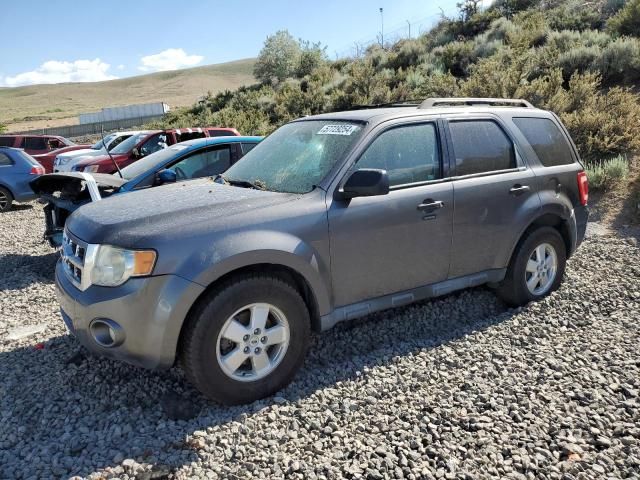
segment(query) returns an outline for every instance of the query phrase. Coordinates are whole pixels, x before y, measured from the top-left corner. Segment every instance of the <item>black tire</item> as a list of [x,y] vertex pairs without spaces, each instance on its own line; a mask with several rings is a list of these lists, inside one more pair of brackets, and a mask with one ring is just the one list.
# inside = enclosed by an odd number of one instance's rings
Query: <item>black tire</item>
[[[557,289],[561,283],[564,274],[566,263],[566,248],[563,239],[557,230],[551,227],[540,227],[528,233],[518,244],[509,265],[504,279],[497,288],[497,295],[510,306],[521,306],[533,301],[537,301]],[[526,265],[535,248],[545,243],[550,245],[554,248],[557,258],[557,267],[555,277],[549,288],[539,295],[530,291],[526,283]]]
[[11,210],[13,205],[13,197],[10,191],[3,187],[0,187],[0,212],[6,212]]
[[[188,378],[206,397],[226,405],[233,405],[249,403],[273,394],[288,384],[304,361],[309,342],[310,330],[310,318],[308,308],[298,291],[290,284],[277,277],[266,275],[253,275],[236,278],[210,293],[198,303],[188,320],[181,338],[180,360]],[[217,359],[218,338],[225,323],[237,310],[254,303],[268,303],[278,308],[286,317],[289,327],[289,344],[279,364],[266,377],[249,382],[236,380],[224,372]]]

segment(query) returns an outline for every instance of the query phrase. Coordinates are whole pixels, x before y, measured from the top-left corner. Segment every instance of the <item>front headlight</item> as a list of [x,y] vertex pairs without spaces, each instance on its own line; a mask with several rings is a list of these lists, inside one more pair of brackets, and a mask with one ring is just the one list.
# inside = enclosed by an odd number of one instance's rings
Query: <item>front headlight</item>
[[91,272],[91,284],[111,287],[118,286],[126,282],[131,277],[151,275],[156,259],[156,253],[152,250],[128,250],[108,245],[100,245],[97,250]]
[[85,167],[84,167],[83,171],[86,172],[90,173],[94,173],[98,172],[99,168],[99,165],[89,165]]

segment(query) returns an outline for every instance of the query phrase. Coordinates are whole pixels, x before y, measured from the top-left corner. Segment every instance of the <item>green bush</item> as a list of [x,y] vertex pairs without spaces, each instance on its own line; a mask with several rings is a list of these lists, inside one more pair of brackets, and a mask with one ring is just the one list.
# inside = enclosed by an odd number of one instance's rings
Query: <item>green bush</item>
[[327,59],[326,51],[326,47],[322,47],[321,43],[315,43],[313,44],[307,41],[300,40],[299,43],[301,50],[297,66],[295,70],[295,74],[298,78],[302,78],[313,73],[314,70],[319,68],[326,63]]
[[601,56],[601,49],[597,46],[577,46],[559,55],[557,61],[557,65],[561,68],[566,79],[568,80],[574,72],[582,73],[592,69]]
[[601,13],[592,5],[579,0],[569,0],[571,1],[561,3],[558,7],[549,9],[544,13],[547,19],[550,27],[555,30],[575,30],[579,31],[589,29],[601,28],[604,23]]
[[611,32],[620,35],[640,36],[640,0],[628,0],[622,9],[618,11],[615,15],[608,20],[607,25],[607,29]]
[[280,82],[294,75],[297,66],[298,68],[301,51],[299,43],[287,30],[281,30],[270,36],[268,36],[262,49],[254,66],[254,76],[264,83],[270,83],[274,81]]
[[597,66],[603,77],[603,83],[609,85],[618,82],[623,82],[629,84],[634,83],[640,79],[640,40],[630,37],[621,37],[612,42],[603,50]]
[[626,179],[629,173],[629,165],[627,159],[621,155],[610,159],[599,162],[590,162],[585,168],[589,182],[589,187],[594,191],[605,191],[610,189],[622,180]]
[[466,77],[469,66],[477,59],[474,49],[473,41],[455,41],[434,49],[432,53],[445,70],[457,77]]
[[[638,95],[627,89],[615,86],[606,93],[601,93],[586,86],[582,90],[577,85],[576,90],[581,91],[583,98],[573,103],[578,105],[578,109],[560,113],[561,118],[569,130],[583,158],[590,160],[636,151],[640,149],[640,104]],[[583,82],[585,77],[574,76],[573,83]]]

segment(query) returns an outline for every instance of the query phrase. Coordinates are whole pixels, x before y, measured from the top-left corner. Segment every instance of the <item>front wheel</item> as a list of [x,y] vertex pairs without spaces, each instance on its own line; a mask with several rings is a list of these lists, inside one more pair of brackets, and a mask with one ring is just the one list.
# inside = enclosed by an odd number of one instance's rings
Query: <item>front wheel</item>
[[296,289],[288,283],[277,277],[259,275],[239,278],[206,296],[199,304],[191,316],[182,338],[181,360],[188,378],[206,397],[228,405],[248,403],[273,394],[289,383],[304,360],[310,333],[310,319],[306,304]]
[[519,244],[510,263],[505,278],[497,290],[499,296],[507,303],[513,306],[519,306],[542,298],[558,288],[562,280],[566,263],[566,248],[563,240],[558,231],[551,227],[541,227],[529,233]]
[[12,209],[13,197],[10,191],[0,186],[0,212],[6,212]]

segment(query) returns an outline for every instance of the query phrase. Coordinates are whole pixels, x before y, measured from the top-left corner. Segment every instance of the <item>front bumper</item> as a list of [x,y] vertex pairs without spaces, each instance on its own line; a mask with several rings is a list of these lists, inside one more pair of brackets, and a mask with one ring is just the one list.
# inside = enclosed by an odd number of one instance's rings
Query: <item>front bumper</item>
[[[180,331],[189,309],[205,288],[175,275],[165,275],[131,279],[119,287],[106,287],[92,286],[84,291],[78,290],[70,281],[64,272],[60,261],[57,262],[55,276],[56,292],[65,323],[70,331],[80,343],[94,353],[143,367],[155,369],[169,368],[174,364]],[[97,343],[91,335],[89,326],[94,319],[108,319],[117,323],[125,333],[124,342],[118,346],[106,348]]]

